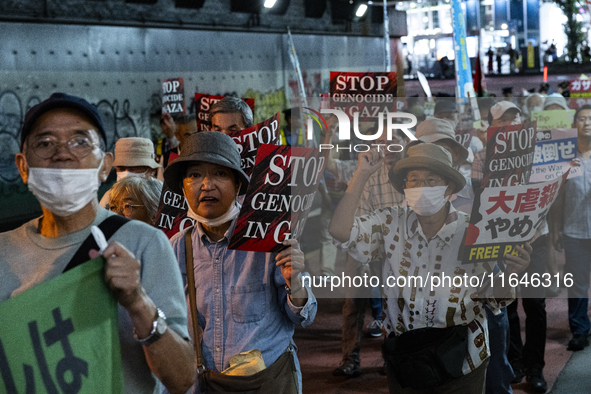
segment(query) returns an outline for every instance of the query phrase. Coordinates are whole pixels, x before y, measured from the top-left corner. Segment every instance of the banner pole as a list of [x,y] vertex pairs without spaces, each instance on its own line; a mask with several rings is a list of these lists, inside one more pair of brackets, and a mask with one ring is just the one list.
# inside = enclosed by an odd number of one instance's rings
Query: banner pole
[[[300,66],[295,47],[291,33],[290,29],[288,26],[289,53],[291,62],[296,74],[296,78],[300,97],[300,108],[299,115],[300,119],[301,131],[304,132],[305,128],[305,124],[303,118],[303,113],[302,108],[308,107],[304,83],[303,82],[303,78]],[[313,148],[317,146],[314,134],[312,137]],[[306,137],[306,147],[309,147],[309,141]]]
[[389,32],[389,17],[387,7],[387,0],[383,0],[383,13],[384,35],[384,54],[385,72],[391,72],[391,52]]

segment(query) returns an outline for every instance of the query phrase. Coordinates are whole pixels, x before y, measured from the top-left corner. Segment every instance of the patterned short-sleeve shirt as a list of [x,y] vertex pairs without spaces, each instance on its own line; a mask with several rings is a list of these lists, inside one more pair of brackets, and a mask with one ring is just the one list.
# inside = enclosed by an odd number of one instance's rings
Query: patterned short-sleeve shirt
[[[499,300],[484,296],[480,285],[487,280],[494,267],[495,263],[462,264],[458,256],[469,221],[469,216],[450,207],[444,226],[428,242],[422,230],[417,216],[409,207],[390,207],[377,210],[369,214],[356,218],[349,241],[342,243],[334,242],[359,262],[368,262],[384,257],[384,263],[381,281],[386,313],[384,326],[388,334],[393,332],[397,335],[410,330],[428,327],[442,328],[457,325],[468,325],[469,344],[463,367],[464,374],[471,372],[490,356],[486,315],[483,309],[485,302],[494,313],[511,301],[514,293],[507,299]],[[453,277],[462,277],[461,282]],[[477,283],[475,277],[482,282]]]

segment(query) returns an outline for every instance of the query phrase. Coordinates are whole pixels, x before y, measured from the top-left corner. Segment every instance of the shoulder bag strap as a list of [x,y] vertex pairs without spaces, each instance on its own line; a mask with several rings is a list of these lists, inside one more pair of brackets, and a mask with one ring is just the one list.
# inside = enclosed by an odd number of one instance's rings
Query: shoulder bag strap
[[192,321],[194,344],[197,361],[197,366],[199,370],[203,365],[201,349],[201,341],[202,339],[199,330],[197,314],[195,284],[193,264],[192,234],[194,230],[194,226],[185,233],[185,248],[186,266],[187,282],[189,297],[190,312]]
[[[99,249],[93,236],[92,232],[85,240],[76,252],[66,267],[63,272],[66,272],[89,260],[89,253],[91,249]],[[98,225],[99,229],[104,233],[106,241],[110,239],[114,233],[130,220],[124,217],[117,215],[113,215],[108,217]]]

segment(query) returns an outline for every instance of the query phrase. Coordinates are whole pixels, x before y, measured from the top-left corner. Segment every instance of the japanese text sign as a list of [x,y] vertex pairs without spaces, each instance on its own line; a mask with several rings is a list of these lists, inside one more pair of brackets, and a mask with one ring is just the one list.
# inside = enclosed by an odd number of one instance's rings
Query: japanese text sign
[[119,337],[117,329],[117,303],[104,281],[104,261],[101,257],[83,264],[51,280],[36,286],[0,304],[0,359],[1,391],[7,393],[123,393],[123,383]]
[[535,148],[532,171],[530,182],[540,182],[558,178],[570,169],[568,178],[572,178],[583,174],[579,166],[571,166],[572,160],[576,157],[577,151],[577,133],[576,129],[552,129],[554,130],[540,131],[537,132],[537,140]]
[[472,263],[484,261],[501,259],[507,253],[517,253],[513,246],[517,244],[521,246],[526,242],[530,241],[538,229],[544,222],[549,209],[556,199],[561,185],[567,177],[565,173],[562,177],[546,182],[528,185],[493,187],[484,188],[479,197],[478,212],[473,211],[468,229],[462,254],[463,263]]

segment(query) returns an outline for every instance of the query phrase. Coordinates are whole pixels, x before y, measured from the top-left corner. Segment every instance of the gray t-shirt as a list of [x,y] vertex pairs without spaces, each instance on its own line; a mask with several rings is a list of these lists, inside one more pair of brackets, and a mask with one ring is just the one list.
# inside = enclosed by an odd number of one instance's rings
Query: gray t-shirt
[[[61,274],[77,250],[90,233],[90,226],[72,234],[55,238],[42,236],[38,232],[39,217],[14,230],[0,234],[0,302]],[[169,327],[185,338],[189,338],[187,327],[186,302],[179,267],[169,242],[163,232],[140,221],[131,221],[119,229],[110,239],[119,242],[135,255],[141,263],[141,283],[149,297],[165,313]],[[152,393],[160,390],[160,384],[152,374],[147,364],[142,347],[133,337],[133,326],[126,310],[119,305],[119,328],[125,388],[124,393]],[[100,207],[93,224],[97,225],[113,213]]]

